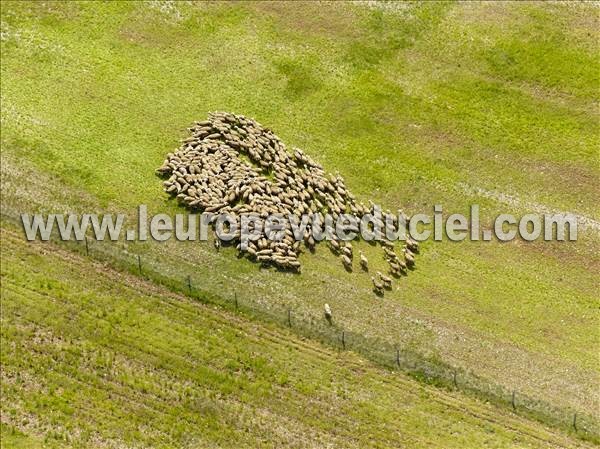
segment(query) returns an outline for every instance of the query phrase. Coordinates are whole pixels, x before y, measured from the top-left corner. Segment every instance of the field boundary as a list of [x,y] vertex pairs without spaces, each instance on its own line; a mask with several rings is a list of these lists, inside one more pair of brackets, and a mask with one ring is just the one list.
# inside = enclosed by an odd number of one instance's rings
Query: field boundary
[[[379,339],[370,338],[347,330],[333,322],[329,323],[323,318],[299,312],[291,308],[270,304],[268,308],[261,304],[246,299],[241,292],[227,298],[202,290],[200,280],[188,274],[180,278],[166,274],[158,261],[149,256],[130,252],[119,242],[91,240],[87,238],[83,241],[63,241],[55,231],[48,242],[109,265],[113,268],[131,273],[203,303],[219,306],[256,320],[275,324],[289,328],[297,335],[318,341],[341,351],[350,350],[383,367],[393,370],[398,370],[421,382],[449,390],[457,391],[512,411],[516,414],[564,431],[583,440],[600,443],[600,425],[592,416],[570,408],[561,408],[549,402],[525,395],[516,390],[509,390],[469,371],[454,367],[436,358],[426,356],[408,348],[404,348]],[[15,228],[22,231],[19,217],[4,210],[0,215],[2,227]]]

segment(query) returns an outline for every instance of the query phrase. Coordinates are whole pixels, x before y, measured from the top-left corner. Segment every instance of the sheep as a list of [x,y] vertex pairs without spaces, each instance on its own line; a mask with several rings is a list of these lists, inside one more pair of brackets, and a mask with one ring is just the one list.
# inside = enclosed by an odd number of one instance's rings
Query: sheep
[[387,249],[393,250],[394,246],[392,242],[390,240],[384,239],[380,241],[381,245],[385,248],[384,249],[388,248]]
[[332,323],[332,312],[330,307],[329,304],[326,303],[324,306],[324,314],[326,319],[331,326]]
[[386,247],[384,247],[384,258],[389,262],[396,262],[396,264],[399,260],[398,256],[397,255],[394,251],[389,249]]
[[361,250],[359,251],[360,257],[360,265],[363,270],[368,272],[368,260]]
[[307,247],[312,251],[314,250],[316,242],[315,241],[312,235],[310,235],[307,240],[306,243]]
[[336,252],[340,251],[340,245],[338,241],[334,239],[331,239],[329,242],[332,249]]
[[342,248],[342,253],[351,259],[353,258],[353,254],[352,247],[349,243],[345,243],[347,244]]
[[352,259],[353,255],[352,254],[352,247],[344,246],[342,249],[342,253],[347,257],[351,259]]
[[398,258],[394,261],[397,264],[402,272],[406,272],[407,268],[407,267],[406,263]]
[[410,251],[410,250],[405,249],[403,250],[405,259],[406,266],[410,268],[414,266],[415,262],[413,254]]
[[404,271],[398,263],[394,261],[390,261],[389,263],[390,269],[389,271],[391,275],[395,277],[399,277],[403,272]]
[[344,266],[348,271],[352,271],[352,260],[346,255],[342,255],[341,258],[342,258],[342,262]]
[[392,279],[382,274],[381,272],[377,271],[377,275],[378,275],[383,284],[384,288],[389,289],[393,288],[392,287]]
[[[324,222],[324,214],[329,213],[335,217],[349,211],[360,217],[374,210],[375,205],[371,202],[369,207],[354,198],[339,175],[326,174],[323,168],[300,150],[293,147],[290,152],[274,133],[254,120],[243,116],[222,112],[210,113],[208,120],[194,122],[189,129],[191,136],[183,140],[179,148],[168,154],[161,166],[155,171],[158,176],[168,178],[163,185],[166,192],[177,199],[185,206],[197,212],[231,213],[238,215],[245,213],[255,213],[265,219],[272,214],[318,214],[320,223]],[[304,239],[304,245],[296,241],[290,230],[282,242],[274,242],[263,233],[260,245],[252,245],[244,252],[238,244],[239,253],[280,268],[300,270],[300,263],[297,258],[305,246],[312,252],[317,243],[311,233]],[[352,271],[353,250],[351,242],[342,243],[334,237],[329,244],[332,250],[342,257],[342,261],[347,270]],[[393,244],[385,241],[380,244],[386,249],[386,259],[402,268],[403,263],[393,252]],[[418,252],[418,244],[412,240],[407,240],[406,245],[410,251]],[[368,271],[368,261],[361,251],[360,263],[362,270]],[[406,263],[413,265],[413,255],[405,253]],[[215,237],[214,246],[218,252],[222,242]],[[239,233],[234,241],[234,245],[240,242]],[[330,224],[326,232],[333,236]],[[385,211],[384,218],[389,217],[392,213]]]
[[406,245],[409,250],[415,253],[418,253],[419,251],[419,246],[418,242],[409,237],[406,240]]
[[376,294],[380,296],[384,294],[384,284],[379,281],[374,278],[376,277],[371,276],[372,284],[373,282],[374,289],[373,289]]

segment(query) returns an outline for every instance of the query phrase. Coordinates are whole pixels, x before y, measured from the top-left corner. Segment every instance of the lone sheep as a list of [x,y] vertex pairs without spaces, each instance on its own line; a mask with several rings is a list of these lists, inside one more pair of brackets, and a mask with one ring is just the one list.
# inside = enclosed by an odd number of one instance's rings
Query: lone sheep
[[330,306],[326,303],[324,306],[324,312],[326,320],[331,324],[332,322],[332,314]]
[[368,259],[364,255],[362,251],[359,251],[360,255],[360,264],[362,268],[364,271],[368,271]]

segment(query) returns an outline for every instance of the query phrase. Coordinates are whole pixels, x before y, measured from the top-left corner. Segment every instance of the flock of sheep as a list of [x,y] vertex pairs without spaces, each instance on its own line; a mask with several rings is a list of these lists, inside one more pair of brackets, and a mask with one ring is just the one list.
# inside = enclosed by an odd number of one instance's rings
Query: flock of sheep
[[[295,148],[288,152],[284,144],[271,130],[244,116],[223,112],[210,113],[208,120],[197,122],[188,130],[192,133],[174,153],[169,153],[162,166],[156,170],[157,175],[169,178],[163,182],[165,191],[174,196],[184,205],[195,211],[238,215],[252,212],[263,219],[274,214],[303,216],[310,215],[303,242],[295,239],[288,222],[283,239],[279,241],[272,240],[263,235],[257,240],[249,242],[245,249],[238,238],[234,240],[240,253],[260,263],[273,265],[279,268],[300,271],[301,265],[298,257],[302,250],[302,243],[312,252],[316,244],[311,228],[313,217],[318,217],[320,223],[324,223],[324,214],[330,214],[336,220],[339,215],[347,213],[360,218],[373,212],[374,204],[369,207],[357,201],[347,189],[341,175],[326,174],[322,167],[299,149]],[[401,257],[395,253],[393,243],[384,239],[374,241],[383,247],[384,257],[388,263],[390,276],[398,277],[414,265],[414,253],[418,251],[418,243],[408,238]],[[349,271],[353,270],[354,253],[352,243],[338,239],[334,232],[330,232],[331,239],[327,240],[331,250],[339,255],[345,268]],[[372,276],[374,291],[381,296],[386,289],[391,289],[392,279],[377,271],[377,277]],[[360,251],[359,262],[361,269],[369,271],[368,259]],[[397,224],[399,218],[386,211],[382,216]],[[215,246],[220,247],[220,241],[215,237]]]

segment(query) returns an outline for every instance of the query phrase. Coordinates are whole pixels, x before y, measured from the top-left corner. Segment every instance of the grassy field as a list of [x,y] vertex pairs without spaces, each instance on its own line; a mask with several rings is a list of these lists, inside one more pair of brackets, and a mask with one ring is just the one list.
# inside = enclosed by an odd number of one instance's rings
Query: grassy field
[[[134,217],[137,204],[147,204],[152,212],[175,213],[179,208],[164,195],[154,170],[186,134],[185,127],[215,109],[250,115],[274,130],[287,144],[301,147],[330,171],[340,171],[356,196],[412,212],[431,212],[433,204],[442,204],[447,212],[466,212],[470,203],[479,203],[486,224],[499,212],[572,211],[588,223],[599,223],[599,35],[598,7],[592,4],[489,3],[445,3],[369,5],[342,3],[239,3],[235,4],[2,2],[2,212],[120,211]],[[191,275],[204,290],[227,297],[239,294],[256,303],[290,307],[308,316],[320,316],[325,300],[331,304],[341,325],[351,331],[411,348],[525,394],[598,417],[600,384],[598,290],[600,266],[600,234],[588,225],[576,243],[476,242],[425,244],[416,270],[381,300],[372,296],[368,275],[348,274],[326,249],[302,256],[303,274],[298,276],[263,270],[225,250],[217,254],[209,244],[129,244],[127,250],[161,262],[165,273],[177,277]],[[376,269],[375,252],[363,245]]]
[[194,302],[130,275],[125,275],[49,244],[27,244],[18,233],[4,231],[1,239],[5,254],[2,267],[3,296],[1,330],[4,344],[2,354],[2,447],[321,447],[500,448],[577,447],[586,445],[559,433],[456,394],[421,385],[403,375],[376,368],[348,352],[338,352],[298,338],[285,331],[243,319],[238,315]]

